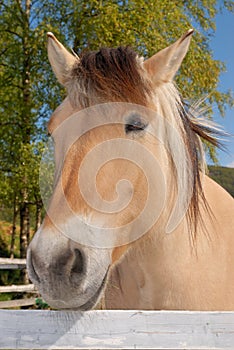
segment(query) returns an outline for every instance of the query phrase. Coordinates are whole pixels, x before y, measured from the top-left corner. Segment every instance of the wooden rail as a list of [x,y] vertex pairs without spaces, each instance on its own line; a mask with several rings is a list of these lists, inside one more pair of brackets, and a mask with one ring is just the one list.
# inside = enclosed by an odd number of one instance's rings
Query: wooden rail
[[0,349],[175,349],[210,349],[214,350],[227,349],[234,349],[234,312],[192,312],[170,311],[91,311],[87,312],[67,311],[52,311],[0,310]]
[[4,286],[0,286],[0,293],[4,293],[21,292],[35,292],[36,290],[34,285],[33,284],[29,284],[27,285],[16,285]]
[[[26,259],[16,259],[4,258],[0,258],[0,270],[13,269],[22,269],[26,268]],[[30,284],[26,285],[18,285],[4,286],[0,286],[0,293],[8,293],[17,292],[22,293],[26,292],[27,293],[31,293],[36,292],[35,288],[33,284]],[[35,298],[26,298],[28,299],[23,299],[4,301],[0,301],[0,309],[7,308],[12,308],[26,306],[30,306],[35,304]],[[1,329],[0,331],[0,338],[1,336]]]
[[21,299],[5,301],[0,301],[0,309],[16,308],[21,307],[30,306],[35,305],[36,301],[36,299],[34,298],[29,298],[25,299]]
[[26,268],[26,259],[16,259],[4,258],[0,258],[0,269],[22,269]]

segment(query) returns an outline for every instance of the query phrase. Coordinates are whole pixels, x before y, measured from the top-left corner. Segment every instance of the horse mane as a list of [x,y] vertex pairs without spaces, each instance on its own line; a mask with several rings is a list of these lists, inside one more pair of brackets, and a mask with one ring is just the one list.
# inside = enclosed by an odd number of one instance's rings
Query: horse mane
[[[209,120],[202,117],[199,112],[199,108],[196,109],[192,106],[185,104],[180,111],[180,115],[183,125],[187,141],[187,147],[192,167],[192,195],[187,217],[189,221],[193,240],[197,239],[196,238],[197,226],[199,221],[201,222],[206,233],[208,233],[202,219],[199,203],[201,199],[204,208],[212,219],[212,213],[203,191],[201,175],[207,171],[207,167],[204,153],[203,142],[206,142],[213,146],[221,148],[222,146],[217,137],[222,134],[221,130],[213,123]],[[184,106],[188,107],[186,111]]]
[[[186,215],[191,241],[195,243],[198,223],[202,225],[204,233],[208,234],[201,213],[201,207],[205,210],[212,221],[213,215],[205,196],[202,183],[202,178],[207,170],[203,143],[206,142],[216,147],[223,148],[217,137],[226,135],[216,124],[204,117],[204,111],[199,108],[199,103],[190,106],[189,104],[184,102],[178,90],[173,82],[169,82],[161,84],[155,88],[155,92],[154,97],[158,112],[169,122],[172,127],[167,130],[167,148],[171,157],[171,169],[177,188],[173,190],[178,191],[183,190],[177,194],[181,197],[180,204],[180,210],[184,210],[189,199],[189,204]],[[173,133],[175,129],[181,136],[182,142],[176,143],[173,139]],[[175,164],[175,160],[179,160],[179,164]]]
[[[196,238],[197,227],[199,220],[202,222],[200,207],[201,202],[208,212],[209,208],[203,190],[201,177],[206,167],[203,147],[201,140],[209,143],[215,146],[219,145],[216,137],[219,132],[209,121],[198,117],[199,113],[195,108],[187,108],[173,82],[162,83],[154,88],[143,67],[142,60],[130,47],[119,47],[115,49],[111,48],[103,48],[98,51],[83,53],[79,61],[74,66],[67,80],[66,85],[71,103],[77,106],[84,108],[97,104],[105,102],[128,102],[142,105],[148,107],[150,98],[154,100],[158,113],[164,116],[171,125],[182,135],[183,142],[182,146],[186,148],[185,156],[180,165],[175,166],[173,154],[180,152],[180,149],[177,150],[169,135],[167,142],[168,151],[172,154],[171,161],[172,171],[179,185],[178,191],[182,188],[184,193],[180,193],[182,206],[187,200],[188,193],[190,193],[190,200],[187,213],[187,218],[191,234],[192,240]],[[171,132],[167,130],[167,134]]]
[[67,80],[66,86],[72,103],[77,103],[83,108],[107,101],[112,102],[129,102],[143,105],[147,105],[147,98],[150,94],[152,90],[151,84],[144,76],[144,71],[142,65],[142,59],[138,57],[135,51],[128,47],[120,47],[116,48],[103,48],[98,51],[88,52],[84,52],[81,56],[80,60],[73,68],[70,75]]

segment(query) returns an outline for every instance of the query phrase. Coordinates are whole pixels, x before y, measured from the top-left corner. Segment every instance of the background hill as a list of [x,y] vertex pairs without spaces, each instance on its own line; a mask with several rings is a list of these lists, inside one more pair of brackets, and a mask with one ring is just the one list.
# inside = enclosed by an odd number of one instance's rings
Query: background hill
[[213,179],[223,187],[234,197],[234,168],[230,168],[218,166],[208,166],[209,172],[209,176]]

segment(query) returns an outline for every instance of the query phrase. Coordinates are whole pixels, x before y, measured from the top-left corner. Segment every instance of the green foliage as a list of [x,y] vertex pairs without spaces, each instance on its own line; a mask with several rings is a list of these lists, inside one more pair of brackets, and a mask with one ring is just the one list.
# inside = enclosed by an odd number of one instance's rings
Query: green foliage
[[0,257],[6,257],[8,256],[8,252],[7,245],[5,241],[1,235],[0,237]]
[[37,309],[48,309],[49,307],[49,306],[44,300],[40,298],[36,298],[36,305]]
[[[58,88],[51,89],[56,83],[48,63],[45,45],[45,33],[44,20],[46,20],[46,9],[43,17],[38,23],[36,15],[39,9],[31,0],[23,1],[6,1],[0,2],[1,17],[0,22],[0,51],[1,55],[0,74],[0,155],[0,194],[1,208],[12,208],[11,217],[20,215],[20,228],[21,256],[25,257],[29,234],[29,227],[28,223],[37,212],[37,208],[42,206],[38,181],[40,158],[44,149],[44,142],[46,131],[46,122],[51,111],[61,100],[61,95]],[[1,217],[6,218],[5,212]]]
[[[94,50],[102,46],[131,45],[141,54],[147,57],[153,54],[175,40],[191,27],[195,27],[195,32],[189,52],[176,79],[178,85],[185,99],[195,100],[208,96],[207,105],[218,106],[220,113],[224,115],[226,104],[233,105],[233,99],[230,91],[222,92],[217,89],[220,75],[225,69],[224,63],[213,59],[209,43],[210,38],[215,32],[215,16],[218,11],[218,5],[216,0],[203,0],[199,2],[190,0],[186,1],[170,1],[166,0],[154,1],[137,0],[133,1],[77,1],[68,2],[62,1],[59,8],[55,7],[59,23],[54,22],[53,26],[66,36],[73,47],[79,54],[83,49]],[[223,6],[233,12],[233,1],[224,1]],[[212,108],[209,113],[211,117]]]
[[[9,257],[10,251],[9,251],[11,235],[11,223],[7,222],[0,221],[0,257]],[[4,285],[15,284],[20,283],[21,279],[20,271],[18,270],[0,270],[0,285]],[[0,300],[10,300],[14,297],[14,293],[8,293],[4,294],[0,294]],[[16,245],[15,256],[19,258],[19,240],[17,240]]]
[[[21,275],[21,271],[17,270],[1,270],[0,279],[0,285],[7,285],[18,284],[22,283]],[[0,299],[3,300],[5,299]]]
[[234,168],[230,168],[218,166],[209,166],[209,176],[212,178],[223,187],[234,197]]
[[[9,221],[0,221],[0,257],[9,257],[10,252],[11,234],[12,229],[11,220],[7,220]],[[15,257],[18,258],[19,256],[19,247],[20,249],[19,241],[19,237],[16,238],[15,247]],[[17,225],[16,230],[18,234],[19,232],[19,225]]]

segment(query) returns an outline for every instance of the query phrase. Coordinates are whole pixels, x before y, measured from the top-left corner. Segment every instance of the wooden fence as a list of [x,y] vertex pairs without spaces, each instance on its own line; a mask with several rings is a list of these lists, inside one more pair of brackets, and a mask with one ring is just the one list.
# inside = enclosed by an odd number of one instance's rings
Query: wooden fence
[[[234,350],[234,312],[204,312],[160,311],[91,311],[87,312],[69,311],[14,310],[0,310],[0,349],[121,349],[204,349],[214,350],[227,349]],[[21,306],[32,305],[36,302],[34,297],[29,299],[13,300],[0,303],[0,309]],[[18,259],[0,259],[0,269],[19,268],[25,268],[25,261]],[[0,292],[24,291],[34,292],[34,285],[16,286],[0,286]]]
[[[22,269],[26,268],[26,259],[16,259],[4,258],[0,258],[0,270],[9,270]],[[35,288],[33,284],[30,284],[26,285],[18,285],[4,286],[0,286],[0,293],[9,293],[16,292],[20,293],[23,292],[27,292],[31,293],[36,292]],[[0,309],[5,308],[11,308],[23,306],[30,306],[35,304],[35,298],[26,298],[28,299],[23,299],[4,301],[0,301]]]
[[234,312],[193,312],[171,311],[96,311],[82,312],[74,311],[0,310],[0,349],[123,349],[213,349],[234,349]]
[[0,269],[24,269],[26,266],[26,259],[18,259],[4,258],[0,258]]

